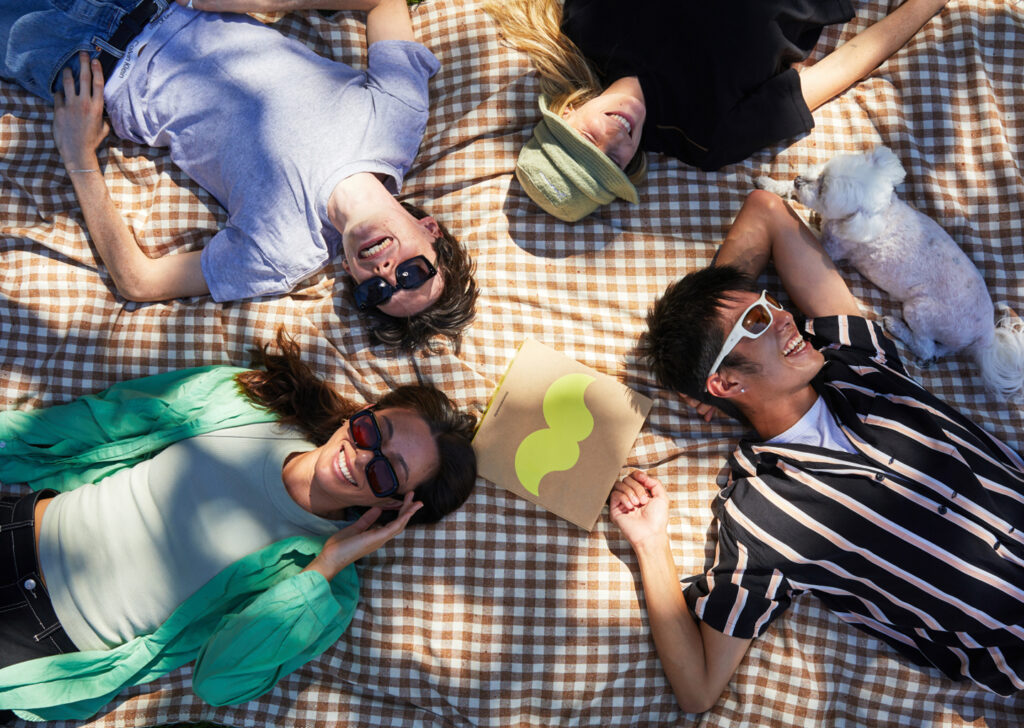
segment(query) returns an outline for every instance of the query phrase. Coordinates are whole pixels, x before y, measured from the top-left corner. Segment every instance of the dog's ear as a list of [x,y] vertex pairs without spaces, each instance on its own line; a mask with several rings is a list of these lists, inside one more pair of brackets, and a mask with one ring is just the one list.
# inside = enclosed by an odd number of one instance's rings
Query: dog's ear
[[890,184],[894,188],[903,182],[906,175],[905,171],[898,157],[887,147],[881,145],[877,145],[871,153],[871,163],[880,177]]

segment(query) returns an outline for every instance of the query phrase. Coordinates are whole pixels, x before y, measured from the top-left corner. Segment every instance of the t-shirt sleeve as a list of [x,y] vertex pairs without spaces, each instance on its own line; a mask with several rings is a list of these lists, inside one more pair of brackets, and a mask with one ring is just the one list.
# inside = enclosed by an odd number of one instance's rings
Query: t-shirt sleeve
[[[326,262],[327,254],[305,242],[290,246],[282,241],[278,246],[279,257],[283,257],[285,249],[293,251],[294,255],[287,260],[276,259],[266,254],[257,241],[240,229],[230,224],[218,232],[203,249],[201,257],[202,272],[214,301],[222,302],[244,299],[267,295],[281,295],[291,290],[296,283],[320,268]],[[274,240],[284,240],[275,236]]]
[[790,68],[770,78],[720,116],[706,159],[700,164],[703,169],[716,170],[728,164],[741,161],[758,151],[782,140],[806,133],[814,127],[813,117],[804,100],[798,72]]
[[711,568],[688,585],[684,591],[686,601],[696,617],[714,629],[727,635],[747,639],[760,636],[774,619],[785,611],[791,602],[789,584],[777,569],[768,569],[757,566],[750,549],[738,541],[725,529],[720,526],[715,562]]
[[825,347],[851,349],[863,353],[877,363],[904,374],[906,372],[894,342],[885,334],[881,324],[863,317],[843,315],[813,318],[806,321],[804,326],[805,332],[810,336],[813,347],[820,349]]
[[429,108],[428,81],[440,69],[440,64],[436,57],[422,44],[410,41],[382,40],[371,45],[368,52],[368,85],[401,101],[413,109],[424,112]]

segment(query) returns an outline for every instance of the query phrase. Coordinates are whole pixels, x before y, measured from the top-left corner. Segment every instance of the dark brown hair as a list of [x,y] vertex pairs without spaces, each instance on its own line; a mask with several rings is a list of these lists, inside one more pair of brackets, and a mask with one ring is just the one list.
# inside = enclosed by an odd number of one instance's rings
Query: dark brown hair
[[[315,446],[323,445],[351,416],[365,407],[342,396],[323,380],[316,376],[308,365],[301,360],[299,345],[279,330],[276,341],[280,354],[270,354],[266,344],[252,351],[256,369],[238,374],[237,380],[243,393],[256,403],[277,414],[281,423],[297,427]],[[476,459],[470,442],[476,417],[458,411],[444,393],[431,386],[407,385],[401,386],[382,396],[373,407],[408,409],[421,416],[429,427],[438,451],[440,466],[433,478],[415,488],[416,498],[425,504],[412,516],[411,523],[432,523],[458,508],[469,496],[476,480]]]
[[[443,335],[457,346],[463,329],[473,320],[478,291],[474,276],[474,265],[467,251],[443,224],[437,222],[441,235],[435,238],[433,245],[436,257],[435,266],[444,279],[444,287],[438,300],[426,310],[409,317],[392,317],[375,308],[370,308],[364,312],[369,319],[369,330],[374,342],[391,347],[413,350],[427,345],[434,336]],[[403,208],[418,220],[428,216],[426,211],[408,202],[401,202]],[[353,281],[346,278],[346,292],[349,302],[355,306]]]

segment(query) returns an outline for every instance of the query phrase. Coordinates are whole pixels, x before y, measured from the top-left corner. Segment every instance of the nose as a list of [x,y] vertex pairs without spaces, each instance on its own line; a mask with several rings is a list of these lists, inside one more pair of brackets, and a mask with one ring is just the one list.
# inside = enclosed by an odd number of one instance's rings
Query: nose
[[386,280],[393,285],[395,284],[395,263],[392,256],[388,255],[377,261],[374,267],[374,273],[378,276]]

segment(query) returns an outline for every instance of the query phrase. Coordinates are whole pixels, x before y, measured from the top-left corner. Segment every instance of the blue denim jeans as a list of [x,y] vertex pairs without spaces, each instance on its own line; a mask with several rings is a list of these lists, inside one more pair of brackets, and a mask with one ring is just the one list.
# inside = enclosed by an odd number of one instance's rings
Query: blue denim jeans
[[34,536],[34,508],[39,499],[55,495],[55,491],[44,490],[17,497],[0,497],[0,668],[39,657],[78,651],[58,621],[48,594],[40,576]]
[[54,89],[62,69],[68,65],[78,77],[78,52],[85,49],[95,58],[98,54],[97,45],[103,46],[125,16],[144,0],[0,0],[0,47],[4,51],[0,57],[0,76],[17,84],[39,97],[52,102]]

